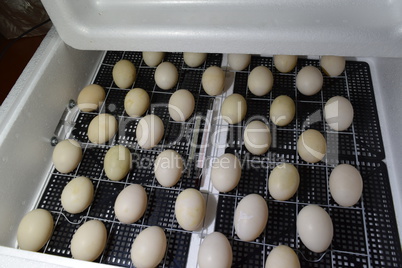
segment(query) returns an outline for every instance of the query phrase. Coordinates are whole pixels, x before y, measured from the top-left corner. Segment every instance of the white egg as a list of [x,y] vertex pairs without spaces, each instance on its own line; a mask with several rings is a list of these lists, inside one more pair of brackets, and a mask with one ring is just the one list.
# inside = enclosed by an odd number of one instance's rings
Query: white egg
[[229,65],[232,69],[236,71],[240,71],[244,69],[250,64],[251,60],[251,55],[249,54],[229,54],[228,57],[228,61]]
[[261,155],[267,152],[271,144],[271,135],[269,127],[261,121],[256,120],[251,122],[246,126],[243,137],[245,148],[251,153],[255,155]]
[[93,143],[97,144],[101,144],[105,143],[109,141],[113,138],[117,131],[118,125],[117,121],[114,116],[113,116],[109,114],[100,114],[93,118],[88,127],[87,135],[89,140]]
[[144,189],[141,185],[137,184],[131,184],[122,190],[117,197],[114,205],[114,209],[116,217],[119,221],[126,224],[130,224],[135,222],[139,220],[143,215],[147,207],[147,195]]
[[199,249],[198,254],[198,264],[200,268],[231,268],[232,264],[233,255],[231,246],[227,238],[221,233],[217,232],[213,232],[205,237]]
[[322,208],[316,205],[308,205],[302,209],[299,213],[297,217],[297,229],[299,236],[301,240],[307,248],[316,253],[320,253],[326,250],[330,245],[332,241],[333,235],[333,224],[331,219],[327,212]]
[[271,250],[266,260],[265,267],[266,268],[301,268],[300,263],[298,258],[297,255],[294,250],[289,247],[285,245],[280,245]]
[[91,84],[83,88],[80,92],[77,99],[77,105],[80,110],[84,112],[90,112],[96,110],[100,107],[103,102],[105,98],[105,92],[104,88],[100,86],[95,84]]
[[219,67],[215,66],[211,66],[205,70],[202,76],[202,86],[204,90],[208,95],[213,96],[220,95],[223,91],[225,83],[225,74],[223,70]]
[[164,62],[160,64],[159,64],[155,71],[154,78],[156,83],[158,87],[164,90],[168,90],[172,88],[177,84],[178,78],[178,73],[177,69],[172,63],[168,62]]
[[162,186],[167,187],[171,187],[175,185],[179,180],[182,174],[184,168],[183,161],[182,157],[176,151],[172,150],[165,150],[159,154],[155,161],[154,168],[155,177]]
[[132,117],[139,117],[143,115],[146,111],[148,108],[150,104],[150,99],[148,94],[144,89],[140,88],[134,88],[127,93],[125,97],[124,103],[124,107],[127,114]]
[[86,222],[78,228],[72,238],[71,243],[71,253],[73,258],[81,260],[89,261],[93,261],[99,257],[103,251],[106,245],[107,239],[107,231],[104,225],[101,221],[97,220],[91,220]]
[[94,197],[94,188],[91,180],[86,177],[80,176],[82,177],[77,177],[71,180],[63,189],[61,196],[61,203],[64,209],[68,212],[74,214],[83,212],[91,203]]
[[332,130],[341,131],[345,130],[349,128],[353,121],[354,113],[353,107],[349,100],[341,96],[334,96],[327,101],[324,108],[324,116],[326,121]]
[[80,144],[76,141],[72,139],[68,139],[60,142],[56,145],[53,152],[52,159],[54,165],[57,170],[62,173],[68,173],[74,170],[78,165],[82,159],[82,150]]
[[152,268],[157,266],[161,262],[165,255],[167,244],[166,236],[162,228],[155,226],[151,226],[141,231],[135,239],[132,245],[131,252],[131,259],[134,266],[138,268]]
[[277,70],[283,73],[287,73],[294,69],[295,65],[296,66],[298,58],[298,56],[294,55],[274,55],[273,60],[274,60],[274,64]]
[[170,116],[173,120],[179,122],[183,122],[187,120],[192,114],[194,110],[195,106],[195,100],[193,94],[189,91],[185,89],[181,89],[172,94],[172,95],[169,100],[168,108]]
[[248,77],[248,87],[249,89],[254,95],[259,96],[263,96],[267,94],[272,90],[273,84],[274,79],[272,73],[267,67],[263,66],[258,66],[251,71],[249,76]]
[[222,105],[221,110],[221,114],[223,119],[230,124],[236,124],[242,121],[246,115],[247,111],[247,103],[245,99],[242,95],[235,93],[225,98],[225,99]]
[[277,200],[284,201],[289,199],[297,192],[299,185],[300,181],[300,177],[298,171],[292,164],[286,163],[282,163],[274,168],[271,172],[269,177],[268,184],[269,191],[272,197]]
[[154,67],[161,63],[162,61],[165,56],[165,52],[142,52],[143,59],[146,64],[150,67]]
[[332,77],[338,76],[344,71],[346,62],[344,57],[338,56],[322,56],[320,60],[320,64],[325,74]]
[[121,145],[117,145],[110,148],[107,152],[104,158],[104,168],[106,176],[111,180],[115,181],[119,181],[127,175],[131,168],[132,161],[132,157],[129,149]]
[[53,228],[54,223],[52,215],[47,210],[41,209],[35,209],[26,214],[22,219],[18,227],[17,234],[17,238],[18,244],[20,249],[32,251],[37,251],[41,249],[47,242],[50,238],[52,234]]
[[183,55],[184,62],[190,67],[197,67],[204,63],[207,57],[207,53],[198,53],[184,52]]
[[362,194],[363,188],[363,181],[360,172],[354,167],[348,164],[341,164],[336,166],[331,173],[329,180],[330,193],[333,198],[339,205],[347,207],[355,205],[359,200]]
[[136,78],[136,68],[133,63],[132,63],[128,60],[119,60],[114,66],[112,72],[113,79],[116,85],[120,88],[125,89],[131,86],[134,82]]
[[234,225],[237,236],[242,240],[247,242],[252,241],[259,237],[265,228],[268,220],[268,207],[266,201],[260,195],[256,194],[249,194],[242,199],[238,204],[235,211],[234,218]]
[[304,66],[299,72],[296,77],[296,86],[300,93],[304,95],[309,96],[313,95],[319,92],[321,89],[323,85],[323,77],[320,70],[315,67],[311,66]]
[[293,100],[289,97],[285,95],[281,95],[281,96],[276,97],[272,103],[270,109],[270,118],[273,123],[278,126],[285,126],[289,124],[293,119],[294,118],[296,109],[295,108],[295,104]]
[[228,192],[234,189],[238,184],[240,180],[241,174],[241,164],[239,159],[235,155],[228,153],[222,155],[214,161],[213,161],[211,173],[211,180],[214,187],[216,189],[220,192]]
[[192,231],[200,229],[203,223],[206,211],[206,202],[201,192],[195,189],[189,188],[180,193],[176,198],[175,207],[175,215],[178,222],[181,228],[188,231]]
[[303,132],[299,137],[297,143],[297,151],[301,158],[305,161],[309,163],[315,163],[321,161],[324,157],[326,153],[326,141],[323,135],[319,131],[312,129],[310,129]]
[[149,114],[142,118],[139,122],[136,129],[136,137],[139,147],[146,149],[150,149],[156,146],[161,140],[164,134],[164,126],[162,121],[157,115]]

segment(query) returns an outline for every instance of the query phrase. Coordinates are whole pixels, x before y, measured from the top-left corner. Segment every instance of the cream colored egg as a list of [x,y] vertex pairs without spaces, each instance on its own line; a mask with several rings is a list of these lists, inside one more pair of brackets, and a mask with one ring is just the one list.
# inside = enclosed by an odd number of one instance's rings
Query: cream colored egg
[[156,146],[161,140],[164,134],[164,126],[162,121],[157,115],[149,114],[142,118],[139,122],[136,129],[136,139],[140,147],[146,149],[150,149]]
[[317,205],[308,205],[302,209],[299,213],[297,217],[297,229],[299,236],[301,240],[307,248],[316,253],[320,253],[326,250],[330,245],[332,241],[333,235],[333,224],[331,219],[327,212],[322,208]]
[[129,149],[121,145],[117,145],[110,148],[107,152],[104,158],[104,168],[106,176],[111,180],[115,181],[119,181],[127,175],[131,168],[132,161],[132,157]]
[[91,220],[86,222],[78,228],[72,238],[71,243],[71,253],[73,258],[81,260],[89,261],[93,261],[99,257],[103,251],[106,245],[107,239],[107,231],[104,225],[101,221],[97,220]]
[[301,268],[300,263],[298,258],[297,255],[294,250],[289,247],[285,245],[280,245],[276,247],[269,253],[269,254],[266,260],[265,267],[266,268]]
[[277,200],[284,201],[289,199],[297,192],[299,185],[300,181],[300,177],[298,171],[292,164],[286,163],[282,163],[274,168],[271,173],[269,177],[268,184],[269,191],[272,197]]
[[199,249],[198,254],[198,264],[200,268],[230,268],[232,265],[232,261],[233,257],[232,248],[227,238],[222,233],[218,232],[213,232],[205,237]]
[[152,268],[157,266],[161,262],[165,255],[167,244],[166,236],[162,228],[155,226],[151,226],[141,231],[135,239],[132,245],[131,252],[131,259],[134,266],[138,268]]
[[165,56],[165,52],[142,52],[143,59],[147,66],[148,65],[150,67],[154,67],[161,63],[162,61]]
[[175,185],[179,180],[182,174],[184,167],[183,160],[179,153],[173,150],[165,150],[159,154],[155,161],[154,168],[155,177],[162,186],[167,187],[171,187]]
[[203,223],[206,211],[206,202],[201,192],[195,189],[189,188],[180,193],[176,198],[175,207],[175,215],[178,222],[181,228],[188,231],[192,231],[200,229]]
[[259,237],[265,228],[268,220],[268,207],[266,201],[260,195],[256,194],[249,194],[242,199],[238,204],[235,211],[234,218],[234,225],[237,236],[242,240],[247,242],[252,241]]
[[259,96],[263,96],[267,94],[272,90],[273,84],[274,79],[272,73],[267,67],[263,66],[258,66],[251,71],[249,76],[248,79],[248,87],[249,89],[254,95]]
[[333,198],[339,205],[347,207],[355,205],[359,200],[362,194],[363,188],[363,181],[360,172],[354,167],[348,164],[341,164],[335,167],[331,173],[329,180],[330,193]]
[[84,112],[90,112],[98,109],[101,105],[105,99],[105,92],[104,88],[100,86],[95,84],[91,84],[83,88],[80,92],[77,99],[77,105],[80,110]]
[[34,251],[38,251],[45,245],[52,235],[54,222],[51,214],[47,210],[41,209],[35,209],[26,214],[22,219],[18,227],[17,234],[17,239],[19,248],[25,250]]
[[223,70],[219,67],[215,66],[211,66],[205,70],[202,76],[202,86],[204,90],[208,95],[213,96],[219,95],[223,92],[225,81],[225,74]]
[[344,57],[338,56],[322,56],[320,60],[320,64],[324,73],[331,77],[338,76],[344,71],[346,62]]
[[194,110],[195,106],[195,100],[193,94],[189,91],[185,89],[181,89],[177,91],[170,97],[168,107],[169,113],[171,118],[175,121],[179,122],[183,122],[187,120],[192,114]]
[[109,114],[100,114],[93,118],[88,127],[87,135],[89,140],[93,143],[97,144],[101,144],[105,143],[109,141],[113,138],[117,131],[118,125],[117,121],[114,116],[113,116]]
[[160,64],[157,66],[154,76],[155,81],[158,87],[164,90],[168,90],[172,88],[177,84],[178,78],[178,73],[177,69],[172,63],[168,62],[164,62]]
[[296,86],[300,93],[304,95],[309,96],[313,95],[319,92],[321,89],[323,85],[323,77],[320,70],[313,66],[304,66],[299,72],[296,77]]
[[68,212],[74,214],[83,212],[91,203],[94,197],[94,188],[91,180],[86,177],[80,176],[82,177],[77,177],[71,180],[64,188],[61,195],[61,203],[64,209]]
[[289,124],[293,119],[295,115],[295,104],[293,100],[289,97],[285,95],[281,95],[281,96],[276,97],[272,103],[270,109],[270,118],[273,123],[278,126],[285,126]]
[[117,197],[114,205],[114,209],[116,217],[119,221],[126,224],[130,224],[135,222],[139,220],[143,215],[147,207],[147,195],[144,189],[141,185],[137,184],[131,184],[122,190]]
[[245,99],[242,95],[235,93],[226,98],[222,104],[221,113],[223,119],[230,124],[236,124],[242,121],[244,118],[247,112],[247,103]]
[[256,120],[251,122],[246,126],[243,137],[245,148],[251,153],[255,155],[261,155],[267,152],[271,144],[271,135],[269,127],[261,121]]
[[287,73],[294,69],[295,65],[296,66],[298,58],[298,56],[294,55],[274,55],[273,60],[274,60],[274,64],[277,70],[283,73]]
[[82,150],[80,144],[76,141],[72,139],[68,139],[60,142],[55,146],[52,157],[52,160],[56,170],[62,173],[68,173],[74,170],[78,165],[82,159]]
[[114,66],[112,72],[113,79],[116,85],[120,88],[125,89],[130,87],[134,82],[136,78],[136,68],[133,63],[128,60],[119,60]]
[[297,151],[301,158],[305,161],[309,163],[315,163],[321,161],[324,157],[326,153],[326,141],[323,135],[319,131],[312,129],[310,129],[303,132],[299,137],[297,143]]
[[146,111],[148,108],[150,104],[150,99],[148,94],[144,89],[140,88],[134,88],[127,93],[125,97],[124,103],[124,107],[127,114],[132,117],[139,117],[143,115]]
[[241,174],[241,164],[239,159],[235,155],[228,153],[222,155],[214,161],[213,161],[211,173],[211,180],[214,187],[216,189],[220,192],[228,192],[234,189],[238,184],[240,180]]
[[353,121],[354,113],[353,107],[349,100],[341,96],[334,96],[327,101],[324,108],[324,116],[326,121],[332,130],[341,131],[345,130],[349,128]]
[[207,53],[198,53],[184,52],[183,55],[184,62],[190,67],[198,67],[204,63],[207,57]]
[[251,55],[249,54],[229,54],[228,57],[228,61],[229,65],[232,69],[236,71],[240,71],[244,69],[250,64],[251,60]]

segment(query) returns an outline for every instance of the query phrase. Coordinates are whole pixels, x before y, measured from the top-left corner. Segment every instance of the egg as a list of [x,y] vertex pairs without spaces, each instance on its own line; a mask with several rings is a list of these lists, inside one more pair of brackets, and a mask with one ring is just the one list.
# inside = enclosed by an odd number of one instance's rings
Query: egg
[[134,266],[138,268],[152,268],[157,266],[161,262],[165,255],[167,244],[166,236],[162,228],[155,226],[151,226],[141,231],[135,239],[132,245],[131,252],[131,259]]
[[298,171],[292,164],[286,163],[282,163],[274,168],[271,172],[269,177],[268,184],[269,191],[272,197],[277,200],[284,201],[289,199],[297,192],[299,185],[300,181],[300,177]]
[[168,108],[170,116],[173,120],[179,122],[183,122],[187,120],[192,114],[194,110],[195,106],[195,101],[194,97],[191,92],[185,89],[181,89],[172,94],[172,95],[169,100]]
[[298,58],[298,56],[294,55],[274,55],[273,59],[274,61],[275,68],[280,72],[285,73],[287,73],[294,69],[295,65],[296,66]]
[[250,64],[251,60],[251,55],[249,54],[229,54],[228,57],[228,61],[229,65],[232,69],[236,71],[240,71],[244,69]]
[[184,62],[190,67],[198,67],[204,63],[207,57],[207,53],[198,53],[184,52],[183,55]]
[[177,69],[172,63],[168,62],[164,62],[160,64],[159,64],[155,71],[154,78],[156,83],[158,87],[164,90],[168,90],[172,88],[177,84],[178,78],[178,73]]
[[114,116],[113,116],[109,114],[100,114],[93,118],[88,127],[87,135],[89,140],[93,143],[96,144],[101,144],[105,143],[109,141],[113,138],[117,131],[118,125],[117,121]]
[[136,68],[133,63],[128,60],[119,60],[114,66],[112,71],[112,75],[114,83],[120,88],[125,89],[131,86],[134,82],[136,78]]
[[309,96],[313,95],[319,92],[321,89],[323,85],[323,77],[320,70],[313,66],[304,66],[299,72],[296,77],[296,86],[298,90],[298,91],[304,95]]
[[198,254],[198,264],[200,268],[231,268],[232,264],[233,255],[231,246],[227,238],[222,233],[218,232],[213,232],[205,237],[199,249]]
[[62,173],[68,173],[74,170],[79,164],[82,159],[82,150],[80,144],[76,141],[72,139],[68,139],[60,142],[55,146],[52,156],[52,160],[56,170]]
[[159,154],[156,159],[154,165],[154,170],[155,176],[157,180],[162,186],[167,187],[171,187],[175,185],[179,180],[182,174],[184,168],[183,161],[182,157],[176,151],[172,150],[165,150]]
[[164,134],[164,126],[162,120],[158,116],[153,114],[149,114],[142,118],[139,122],[136,129],[136,138],[139,146],[144,149],[150,149],[156,146],[161,140]]
[[323,135],[319,131],[312,129],[310,129],[303,132],[299,137],[297,143],[297,151],[300,157],[305,161],[309,163],[315,163],[321,161],[324,157],[326,153],[326,141]]
[[121,145],[117,145],[110,148],[107,152],[104,158],[104,170],[107,177],[111,180],[115,181],[119,181],[127,175],[131,168],[132,161],[132,157],[130,151],[125,147]]
[[308,249],[314,252],[319,253],[324,252],[330,245],[332,241],[333,235],[333,224],[331,219],[327,212],[324,209],[317,205],[308,205],[301,210],[298,215],[296,223],[299,236],[301,240]]
[[89,112],[97,110],[101,105],[105,99],[105,92],[104,88],[100,86],[95,84],[91,84],[83,88],[80,92],[77,99],[77,105],[80,110],[84,112]]
[[80,176],[82,177],[77,177],[71,180],[63,189],[61,196],[61,202],[63,209],[72,214],[80,213],[87,209],[91,203],[94,197],[94,188],[91,180],[86,177]]
[[215,66],[211,66],[205,70],[202,76],[202,81],[201,81],[203,89],[208,95],[213,96],[219,95],[223,92],[225,81],[225,74],[223,70],[219,67]]
[[238,204],[235,211],[234,218],[234,225],[237,236],[243,241],[249,242],[254,240],[259,237],[265,228],[268,220],[268,207],[266,201],[260,195],[256,194],[249,194],[242,199]]
[[150,104],[150,99],[148,94],[144,89],[140,88],[134,88],[127,93],[124,100],[124,107],[127,114],[131,117],[139,117],[143,115],[147,110]]
[[225,98],[225,99],[222,105],[221,110],[221,115],[224,120],[230,124],[236,124],[242,121],[244,118],[247,112],[247,103],[245,99],[242,95],[235,93]]
[[363,181],[359,171],[354,167],[348,164],[341,164],[336,166],[331,173],[329,180],[329,187],[331,195],[338,204],[342,206],[349,207],[355,205],[359,200],[362,194],[363,186]]
[[267,67],[263,66],[258,66],[251,71],[249,76],[248,77],[248,87],[249,89],[254,95],[259,96],[263,96],[269,93],[272,89],[273,85],[273,81],[274,79],[272,73]]
[[320,64],[325,74],[332,77],[339,76],[344,71],[346,62],[344,57],[338,56],[322,56],[320,59]]
[[150,67],[154,67],[161,63],[163,59],[165,56],[165,52],[142,52],[143,59],[146,65],[147,65]]
[[241,174],[241,164],[239,159],[235,155],[228,153],[222,155],[218,158],[212,163],[211,176],[211,180],[214,187],[216,189],[220,192],[228,192],[234,189],[238,184],[240,180]]
[[130,224],[135,222],[139,220],[143,215],[147,207],[147,195],[144,189],[141,185],[137,184],[131,184],[122,190],[117,197],[114,204],[114,209],[116,217],[119,221],[126,224]]
[[255,155],[261,155],[267,152],[271,144],[271,135],[269,127],[261,121],[256,120],[247,124],[243,136],[244,144],[247,150],[251,153]]
[[296,109],[295,108],[295,104],[293,100],[289,97],[285,95],[282,95],[275,98],[270,107],[270,118],[273,123],[278,126],[285,126],[289,124],[294,118]]
[[349,128],[353,121],[354,113],[353,107],[349,100],[341,96],[334,96],[327,101],[324,108],[324,116],[326,121],[331,129],[338,131],[343,131]]
[[54,222],[51,214],[47,210],[41,209],[35,209],[26,214],[22,219],[18,227],[17,234],[17,238],[18,244],[20,249],[32,251],[38,251],[45,245],[52,235]]
[[107,239],[107,231],[104,225],[101,221],[97,220],[91,220],[86,222],[78,228],[72,238],[70,247],[73,258],[81,260],[89,261],[93,261],[99,257],[103,251],[106,245]]
[[266,260],[265,267],[266,268],[301,268],[300,263],[298,258],[297,255],[294,250],[289,247],[285,245],[280,245],[271,250]]
[[189,188],[180,193],[176,198],[175,207],[175,215],[178,222],[181,228],[188,231],[192,231],[200,229],[202,226],[206,211],[206,202],[201,192],[195,189]]

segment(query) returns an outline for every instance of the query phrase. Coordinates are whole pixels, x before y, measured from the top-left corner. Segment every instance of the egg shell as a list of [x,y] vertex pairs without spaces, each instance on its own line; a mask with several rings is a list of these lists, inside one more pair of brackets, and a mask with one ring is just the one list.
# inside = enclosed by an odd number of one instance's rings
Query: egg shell
[[269,127],[261,121],[256,120],[247,124],[243,136],[244,144],[247,150],[251,153],[255,155],[261,155],[267,152],[271,144],[271,135]]
[[339,205],[347,207],[355,205],[359,200],[362,194],[363,188],[363,181],[360,172],[354,167],[348,164],[341,164],[336,166],[331,173],[329,180],[330,193],[333,198]]
[[308,205],[302,209],[299,213],[297,217],[297,230],[300,238],[304,245],[310,250],[314,252],[319,253],[324,252],[330,245],[332,241],[333,235],[333,224],[331,219],[327,212],[322,208],[317,205]]
[[180,193],[176,198],[175,207],[175,215],[178,222],[181,228],[188,231],[192,231],[200,229],[203,223],[206,211],[206,202],[201,192],[195,189],[189,188]]
[[163,230],[159,227],[155,226],[151,226],[141,231],[135,239],[132,245],[131,252],[131,260],[135,267],[140,268],[152,268],[157,266],[161,262],[165,255],[167,244],[166,236]]
[[263,66],[258,66],[253,69],[248,77],[248,87],[249,89],[254,95],[259,96],[263,96],[267,94],[272,90],[273,84],[274,79],[272,73],[267,67]]
[[238,204],[234,216],[234,225],[237,236],[242,240],[248,242],[252,241],[259,237],[265,228],[268,220],[268,207],[266,201],[260,195],[256,194],[249,194],[242,199]]
[[349,128],[353,121],[354,113],[353,107],[349,100],[341,96],[334,96],[327,101],[324,108],[324,117],[331,129],[338,131],[343,131]]
[[117,197],[114,205],[114,209],[116,217],[119,221],[126,224],[130,224],[135,222],[139,220],[143,215],[147,207],[147,195],[144,189],[141,185],[137,184],[131,184],[122,190]]
[[91,84],[83,88],[80,92],[77,99],[77,105],[80,110],[84,112],[89,112],[97,110],[103,102],[105,98],[105,92],[104,88],[100,86],[95,84]]
[[235,155],[228,153],[222,155],[214,161],[213,161],[211,173],[211,180],[214,187],[216,189],[220,192],[228,192],[234,189],[238,184],[240,180],[241,176],[241,164],[239,159]]
[[199,249],[198,256],[198,264],[200,268],[230,268],[232,265],[232,261],[233,257],[232,248],[227,238],[221,233],[217,232],[213,232],[205,237]]
[[323,78],[322,74],[320,70],[313,66],[304,66],[299,72],[296,77],[296,86],[300,93],[307,96],[311,96],[319,92],[321,89],[323,85]]
[[273,123],[278,126],[285,126],[289,124],[294,118],[296,109],[295,108],[295,104],[293,100],[289,97],[285,95],[282,95],[275,98],[270,107],[270,118]]
[[273,59],[274,61],[275,68],[279,71],[283,73],[287,73],[294,69],[295,65],[296,66],[298,58],[298,56],[294,55],[274,55]]
[[155,67],[162,62],[162,61],[165,56],[165,52],[142,52],[143,59],[146,65],[150,67]]
[[320,64],[325,74],[332,77],[339,76],[344,71],[346,63],[345,58],[340,56],[322,56],[320,59]]
[[323,135],[319,131],[312,129],[308,129],[301,134],[298,139],[297,144],[297,151],[300,157],[305,161],[309,163],[315,163],[321,161],[325,157],[326,151],[326,141]]
[[104,158],[104,168],[106,176],[111,180],[115,181],[119,181],[127,175],[131,168],[132,161],[132,157],[130,151],[125,147],[121,145],[117,145],[110,148],[107,152]]
[[242,121],[244,118],[247,112],[247,103],[243,96],[239,94],[235,93],[227,97],[224,101],[222,105],[221,112],[221,114],[224,120],[230,124],[236,124]]
[[72,238],[71,243],[71,253],[73,258],[81,260],[89,261],[93,261],[99,257],[103,251],[106,245],[107,239],[107,231],[104,225],[101,221],[97,220],[91,220],[86,222],[78,228]]
[[52,156],[52,160],[55,167],[58,172],[63,173],[68,173],[74,170],[78,165],[82,159],[82,150],[80,144],[76,141],[72,139],[68,139],[60,142],[55,146]]
[[251,55],[249,54],[229,54],[228,57],[228,61],[229,65],[232,69],[236,71],[240,71],[244,69],[250,64],[251,60]]
[[172,63],[168,62],[164,62],[160,64],[157,66],[154,76],[155,81],[158,87],[164,90],[168,90],[172,88],[177,84],[178,78],[178,73],[177,69]]
[[125,89],[131,86],[134,82],[136,78],[136,68],[133,63],[128,60],[119,60],[114,66],[112,71],[112,75],[114,83],[120,88]]
[[184,168],[183,161],[182,157],[176,151],[172,150],[165,150],[160,153],[157,157],[155,161],[154,168],[155,177],[162,186],[167,187],[171,187],[175,185],[179,180],[182,174]]
[[127,114],[132,117],[139,117],[143,115],[146,111],[148,108],[150,104],[150,100],[149,95],[144,89],[140,88],[134,88],[127,93],[125,97],[124,103],[124,107]]
[[184,62],[190,67],[198,67],[204,63],[207,57],[207,53],[198,53],[184,52],[183,55]]
[[284,201],[289,199],[297,192],[299,185],[300,181],[300,177],[298,171],[292,164],[286,163],[282,163],[274,168],[271,172],[269,177],[268,184],[269,191],[272,197],[277,200]]
[[91,203],[93,199],[94,195],[94,188],[91,180],[86,177],[80,176],[82,177],[77,177],[71,180],[63,189],[61,196],[61,202],[63,209],[72,214],[80,213],[84,211]]
[[179,122],[183,122],[187,120],[192,114],[194,110],[195,106],[195,100],[193,95],[190,91],[183,89],[181,89],[172,94],[172,95],[169,100],[168,108],[170,116],[173,120]]
[[139,122],[136,129],[136,138],[139,146],[144,149],[150,149],[156,146],[161,140],[164,134],[164,126],[162,120],[158,116],[153,114],[149,114],[142,118]]
[[208,95],[213,96],[220,95],[223,91],[225,83],[225,74],[223,70],[219,67],[215,66],[211,66],[205,70],[202,76],[202,86],[204,90]]
[[96,144],[102,144],[107,142],[111,139],[113,138],[117,131],[118,125],[117,121],[114,116],[113,116],[109,114],[100,114],[93,118],[88,127],[87,135],[89,140],[93,143]]
[[26,214],[22,219],[18,227],[17,234],[17,239],[19,248],[25,250],[33,251],[37,251],[41,249],[47,242],[50,238],[52,234],[53,228],[54,223],[52,215],[47,210],[41,209],[35,209]]
[[280,245],[271,250],[266,260],[265,267],[266,268],[301,268],[300,263],[298,258],[297,255],[294,250],[289,247],[285,245]]

